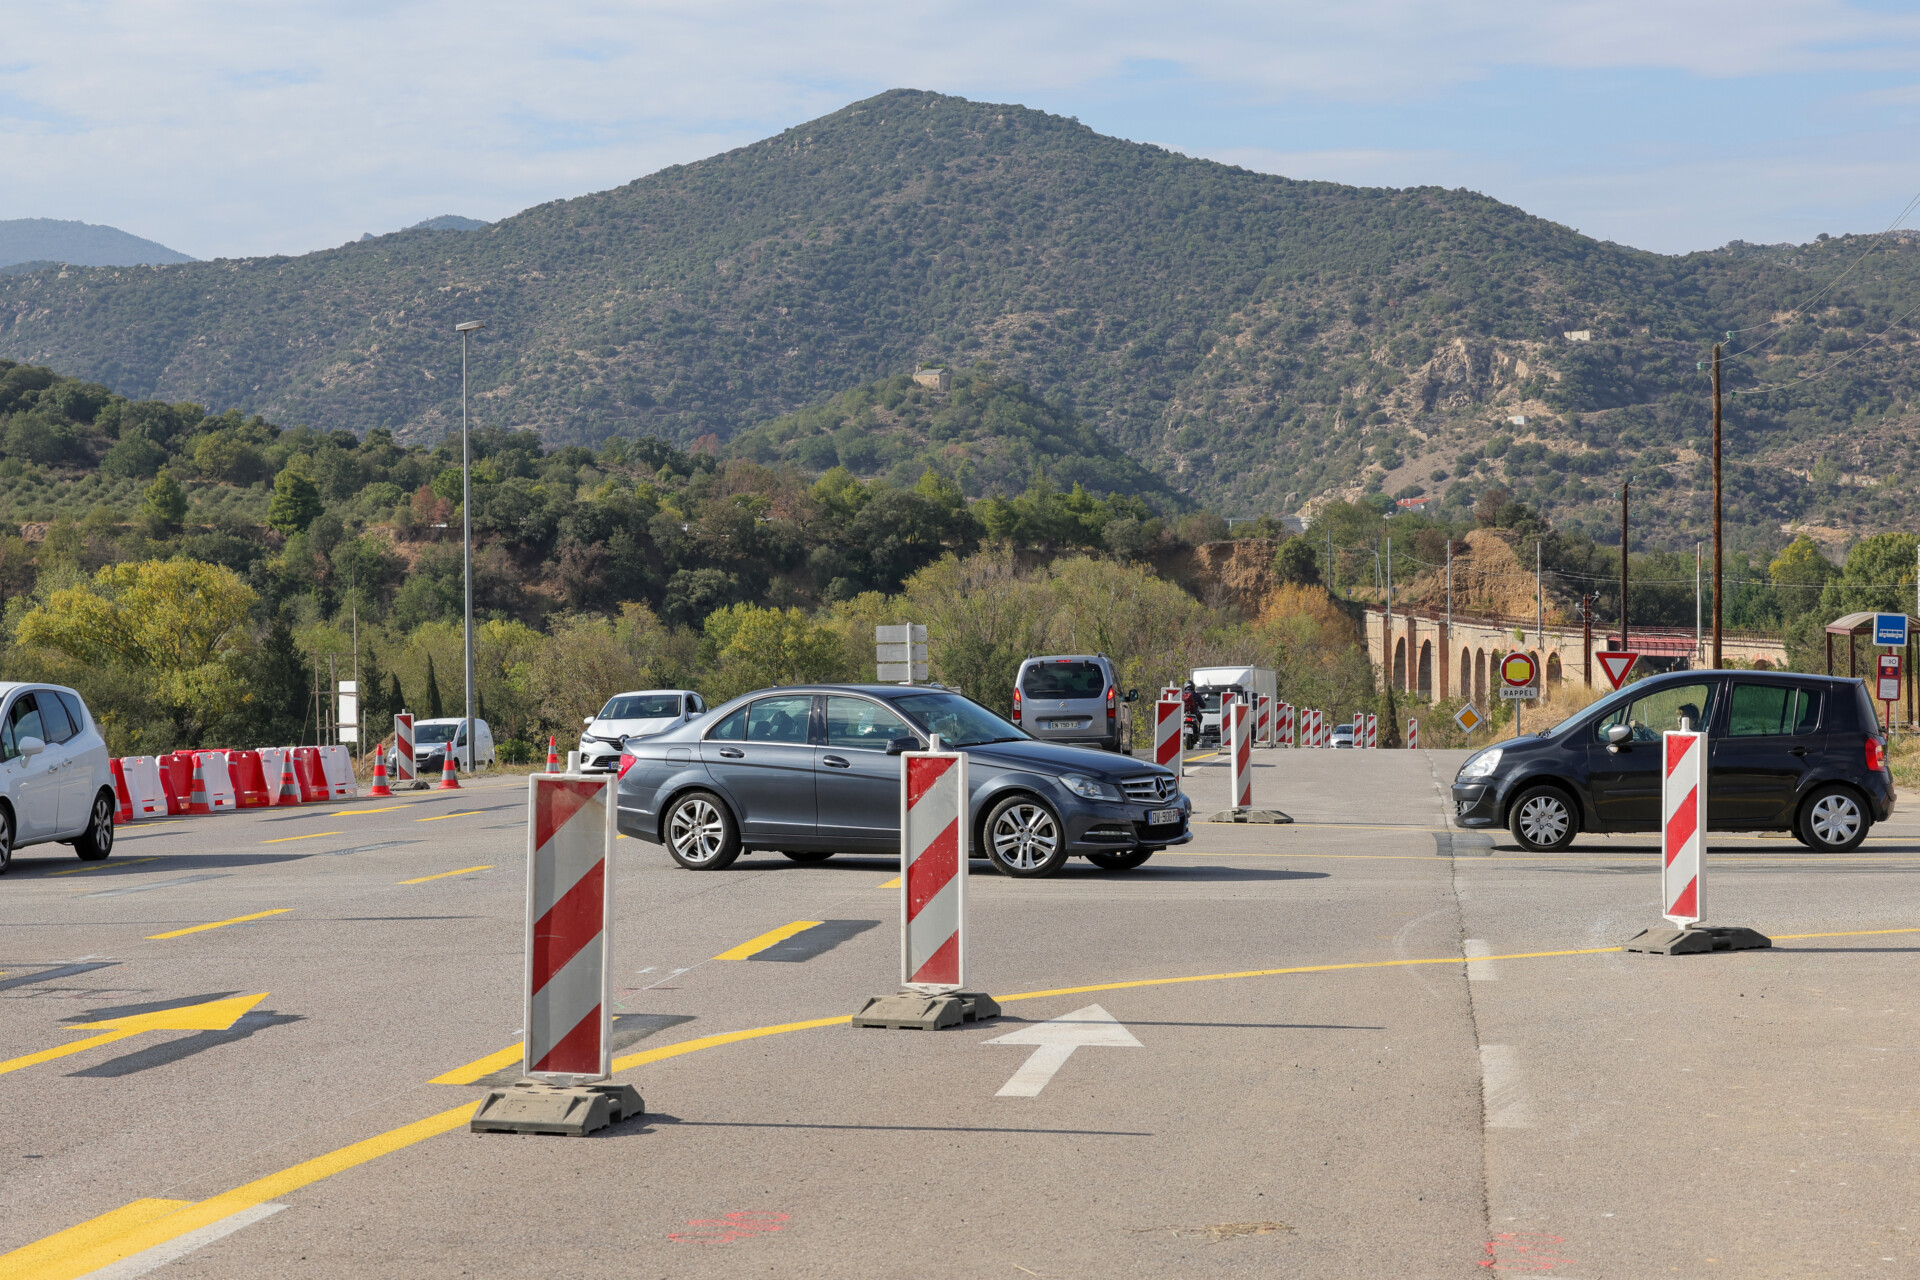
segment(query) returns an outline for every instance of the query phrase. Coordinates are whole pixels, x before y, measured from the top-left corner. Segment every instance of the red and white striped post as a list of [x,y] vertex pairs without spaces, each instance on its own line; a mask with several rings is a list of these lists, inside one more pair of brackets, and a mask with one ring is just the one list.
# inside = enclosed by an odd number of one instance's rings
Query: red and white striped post
[[1155,718],[1154,759],[1157,764],[1171,769],[1179,776],[1185,776],[1183,742],[1184,716],[1184,702],[1180,698],[1163,698],[1155,706]]
[[529,777],[524,1074],[576,1084],[606,1078],[610,1071],[610,994],[611,878],[616,809],[612,775],[576,776],[538,773]]
[[1411,750],[1417,750],[1419,746],[1418,720],[1408,719],[1407,748]]
[[1352,746],[1356,748],[1364,748],[1366,744],[1365,726],[1366,714],[1362,711],[1355,711],[1353,718],[1353,737]]
[[1254,738],[1257,744],[1263,748],[1270,748],[1274,745],[1273,730],[1273,701],[1268,695],[1260,694],[1256,696],[1256,713],[1254,729]]
[[1695,731],[1667,731],[1663,741],[1662,826],[1663,840],[1662,901],[1665,918],[1680,930],[1697,923],[1702,915],[1701,871],[1707,817],[1706,734]]
[[1222,704],[1229,758],[1229,775],[1231,807],[1236,813],[1251,810],[1251,709],[1246,702],[1231,698]]
[[415,754],[414,716],[410,713],[402,712],[395,715],[393,721],[395,767],[390,782],[391,786],[413,786],[417,780],[417,770]]
[[937,735],[928,751],[903,753],[901,800],[901,891],[902,987],[925,995],[959,992],[966,983],[965,897],[969,852],[969,785],[966,753],[941,751]]
[[1376,713],[1367,713],[1366,720],[1366,739],[1365,746],[1370,749],[1378,748],[1378,717]]
[[1317,708],[1312,711],[1313,727],[1313,740],[1312,745],[1317,748],[1325,747],[1325,735],[1324,710]]

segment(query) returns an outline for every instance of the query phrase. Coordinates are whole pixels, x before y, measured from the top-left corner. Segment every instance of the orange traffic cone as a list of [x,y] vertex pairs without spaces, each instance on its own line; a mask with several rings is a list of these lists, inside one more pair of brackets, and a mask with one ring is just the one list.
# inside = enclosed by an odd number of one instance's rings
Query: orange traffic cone
[[377,751],[374,764],[372,784],[368,793],[370,797],[390,797],[392,793],[388,785],[386,771],[384,762],[385,758],[384,752]]
[[193,757],[194,763],[190,794],[186,812],[193,815],[208,814],[213,811],[209,802],[201,754],[196,752]]
[[556,736],[550,734],[549,745],[546,762],[547,771],[552,772],[558,771],[561,763],[556,750]]
[[443,755],[443,769],[441,779],[437,788],[442,790],[455,789],[461,789],[454,755],[450,747]]
[[282,768],[278,795],[275,802],[275,806],[297,806],[302,803],[301,792],[294,770],[293,749],[289,748],[282,753]]

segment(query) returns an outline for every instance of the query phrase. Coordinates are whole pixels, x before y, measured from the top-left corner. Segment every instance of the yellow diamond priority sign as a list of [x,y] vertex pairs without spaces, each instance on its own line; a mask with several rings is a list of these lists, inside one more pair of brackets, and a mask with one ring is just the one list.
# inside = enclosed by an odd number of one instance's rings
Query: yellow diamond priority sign
[[1461,707],[1454,717],[1456,723],[1463,732],[1470,733],[1485,719],[1470,703]]

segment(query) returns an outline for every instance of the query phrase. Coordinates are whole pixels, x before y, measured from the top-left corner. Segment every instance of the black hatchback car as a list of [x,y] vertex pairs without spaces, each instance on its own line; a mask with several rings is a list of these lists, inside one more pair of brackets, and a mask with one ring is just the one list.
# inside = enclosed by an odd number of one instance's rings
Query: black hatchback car
[[1466,828],[1508,827],[1522,846],[1535,850],[1564,849],[1578,832],[1653,832],[1659,829],[1662,787],[1660,746],[1663,732],[1689,724],[1709,734],[1708,814],[1710,830],[1788,830],[1811,849],[1838,852],[1857,847],[1872,824],[1890,816],[1895,801],[1884,737],[1864,683],[1855,679],[1784,673],[1715,670],[1673,672],[1638,681],[1542,732],[1486,748],[1466,760],[1452,786],[1457,823]]
[[900,846],[902,751],[925,749],[930,735],[968,755],[973,851],[1005,874],[1021,877],[1051,876],[1074,854],[1112,871],[1137,867],[1162,848],[1190,841],[1191,805],[1172,772],[1160,766],[1081,747],[1043,743],[959,693],[925,686],[787,686],[737,698],[689,724],[626,744],[620,767],[617,826],[623,834],[665,846],[680,866],[698,870],[723,870],[745,849],[777,851],[800,863],[821,861],[837,852],[898,854]]

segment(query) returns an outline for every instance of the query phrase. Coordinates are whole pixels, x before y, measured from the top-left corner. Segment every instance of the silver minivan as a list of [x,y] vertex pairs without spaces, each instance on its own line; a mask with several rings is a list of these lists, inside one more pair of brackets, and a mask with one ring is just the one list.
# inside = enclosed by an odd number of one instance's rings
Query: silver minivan
[[1011,720],[1037,740],[1095,747],[1132,754],[1132,705],[1138,691],[1120,692],[1113,663],[1104,655],[1031,656],[1023,661],[1015,677]]
[[106,859],[112,851],[117,806],[106,744],[78,693],[69,688],[0,682],[0,873],[8,867],[16,847],[55,841],[70,843],[82,860]]

